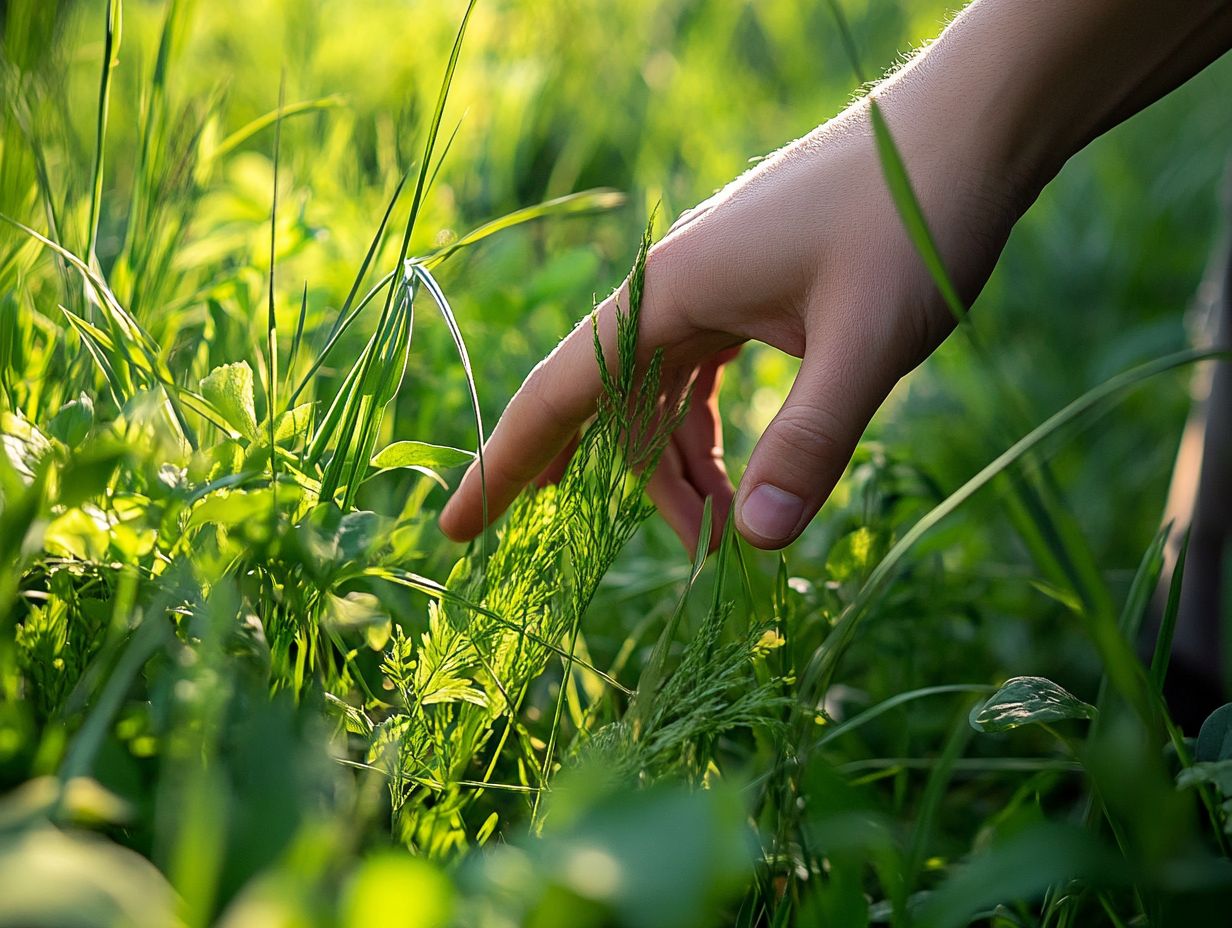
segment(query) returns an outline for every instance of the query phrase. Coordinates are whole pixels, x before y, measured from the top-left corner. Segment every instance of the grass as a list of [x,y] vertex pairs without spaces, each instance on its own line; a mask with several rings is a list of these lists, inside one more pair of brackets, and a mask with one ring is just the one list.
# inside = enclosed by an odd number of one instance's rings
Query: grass
[[[814,81],[813,42],[825,49],[823,104],[837,106],[849,91],[845,55],[882,59],[910,36],[905,11],[800,11],[790,3],[605,6],[547,3],[534,31],[518,10],[468,3],[415,10],[416,61],[405,65],[405,11],[396,4],[340,9],[251,4],[252,32],[238,33],[222,5],[107,3],[106,8],[12,0],[3,11],[0,239],[0,924],[364,925],[1202,924],[1226,909],[1229,787],[1218,718],[1196,743],[1172,722],[1162,695],[1184,561],[1177,567],[1153,660],[1140,663],[1133,646],[1163,569],[1164,531],[1154,531],[1168,455],[1122,466],[1126,441],[1167,446],[1184,413],[1176,373],[1217,353],[1180,350],[1180,323],[1160,338],[1155,295],[1192,285],[1200,230],[1095,228],[1092,238],[1153,250],[1125,307],[1143,338],[1093,362],[1038,350],[1033,380],[1000,334],[1025,312],[995,278],[988,291],[1005,316],[963,317],[979,341],[949,346],[875,429],[819,522],[785,558],[752,552],[728,530],[716,555],[685,558],[652,522],[643,489],[678,409],[658,410],[658,360],[633,368],[642,269],[656,220],[642,235],[600,408],[560,485],[525,494],[496,529],[463,551],[434,530],[442,495],[507,392],[604,279],[617,280],[647,209],[618,210],[626,187],[633,203],[692,201],[737,168],[732,153],[773,146],[816,106],[774,102]],[[782,358],[748,351],[728,382],[739,457],[782,376]],[[1044,249],[1021,299],[1060,274],[1050,244],[1078,234],[1046,197],[1010,243],[1008,273]],[[884,167],[901,214],[943,293],[952,293],[887,126],[875,121]],[[1111,147],[1095,148],[1058,183],[1081,188],[1128,170]],[[606,112],[554,68],[587,67],[629,106]],[[1058,328],[1073,311],[1054,294],[1029,308],[1037,328]],[[1170,118],[1196,132],[1193,112],[1219,112],[1199,87]],[[954,429],[954,399],[989,428]],[[286,62],[268,60],[285,23]],[[1122,176],[1117,197],[1142,199]]]

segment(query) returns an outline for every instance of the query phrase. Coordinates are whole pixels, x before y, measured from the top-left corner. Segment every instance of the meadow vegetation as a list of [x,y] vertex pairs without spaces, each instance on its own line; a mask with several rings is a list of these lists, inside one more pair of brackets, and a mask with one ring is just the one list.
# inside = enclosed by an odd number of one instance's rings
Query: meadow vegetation
[[[1226,61],[1074,159],[1016,231],[996,276],[949,344],[893,394],[818,522],[783,556],[752,550],[728,530],[716,554],[683,552],[644,498],[645,482],[681,409],[659,404],[658,359],[634,365],[642,270],[652,237],[759,154],[813,127],[858,92],[857,64],[889,63],[940,28],[946,10],[935,3],[688,0],[411,2],[403,0],[5,0],[0,18],[0,925],[440,926],[1215,925],[1232,898],[1232,716],[1219,711],[1199,734],[1176,725],[1162,696],[1183,561],[1166,576],[1160,515],[1194,366],[1215,355],[1187,348],[1184,319],[1218,230],[1217,182],[1232,130]],[[442,537],[435,516],[496,415],[530,366],[627,273],[632,285],[599,411],[559,485],[525,493],[495,528],[465,548]],[[790,382],[792,358],[750,347],[725,380],[734,473]],[[882,166],[919,250],[933,247],[891,135],[878,121]],[[1163,628],[1145,662],[1135,650],[1153,611]]]

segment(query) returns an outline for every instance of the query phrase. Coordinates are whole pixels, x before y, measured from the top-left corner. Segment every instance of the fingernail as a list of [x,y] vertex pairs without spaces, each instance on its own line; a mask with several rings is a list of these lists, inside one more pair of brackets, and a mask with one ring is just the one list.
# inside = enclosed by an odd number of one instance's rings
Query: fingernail
[[803,500],[797,496],[770,484],[759,484],[748,495],[741,506],[740,515],[745,528],[767,541],[783,541],[792,534],[800,520],[804,507]]

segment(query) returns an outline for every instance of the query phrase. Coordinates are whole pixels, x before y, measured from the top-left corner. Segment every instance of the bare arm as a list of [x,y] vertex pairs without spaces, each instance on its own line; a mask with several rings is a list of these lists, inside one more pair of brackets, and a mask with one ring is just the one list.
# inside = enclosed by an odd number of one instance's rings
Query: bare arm
[[[776,549],[795,539],[827,499],[872,415],[897,381],[943,341],[955,323],[905,233],[884,181],[868,120],[867,102],[862,101],[766,160],[686,216],[650,253],[640,335],[643,352],[664,348],[670,383],[698,385],[693,405],[649,487],[653,499],[686,545],[695,541],[705,496],[714,496],[717,514],[725,511],[733,493],[723,469],[716,389],[720,365],[744,341],[759,340],[803,358],[799,373],[784,405],[755,448],[737,494],[736,527],[756,546]],[[1232,2],[1225,0],[976,0],[925,50],[873,92],[889,123],[948,269],[968,301],[983,287],[1014,223],[1073,153],[1195,74],[1232,46]],[[529,481],[559,469],[571,438],[593,410],[600,386],[588,326],[583,324],[530,373],[486,444],[489,511],[496,518]],[[460,540],[482,530],[480,481],[472,468],[441,516],[443,531]],[[599,307],[600,332],[609,348],[614,341],[614,310],[623,286]]]

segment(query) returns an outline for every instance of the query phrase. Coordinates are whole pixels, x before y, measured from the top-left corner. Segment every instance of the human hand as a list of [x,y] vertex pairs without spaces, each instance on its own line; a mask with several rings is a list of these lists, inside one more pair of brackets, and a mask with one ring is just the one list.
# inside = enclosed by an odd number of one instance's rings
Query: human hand
[[[693,405],[650,485],[651,494],[686,545],[696,538],[704,495],[714,495],[720,522],[731,493],[723,471],[715,389],[724,354],[746,340],[759,340],[802,358],[799,374],[783,406],[754,449],[736,498],[737,528],[752,544],[771,549],[792,542],[830,494],[871,416],[897,380],[935,348],[955,323],[903,229],[876,152],[866,101],[772,156],[692,212],[649,252],[640,324],[640,352],[665,351],[664,382],[671,391],[696,382]],[[1016,219],[1068,157],[1232,48],[1232,4],[1219,0],[1163,5],[1145,0],[973,0],[934,43],[875,90],[950,278],[967,305],[979,293]],[[523,486],[549,467],[560,470],[562,450],[593,410],[601,388],[589,325],[581,325],[531,373],[497,425],[486,450],[490,517],[501,514]],[[473,537],[483,528],[480,481],[473,467],[441,515],[442,530],[458,540]],[[611,364],[615,339],[615,306],[627,296],[624,286],[598,308],[600,340]]]
[[[803,360],[785,403],[755,448],[737,494],[736,519],[740,533],[757,547],[778,548],[794,540],[820,508],[842,473],[868,421],[899,378],[930,353],[955,324],[906,233],[885,182],[865,102],[767,159],[681,219],[648,254],[638,349],[644,361],[656,348],[664,351],[664,383],[670,392],[694,385],[693,402],[647,489],[655,503],[686,546],[695,544],[705,497],[714,497],[715,541],[733,493],[722,463],[722,437],[716,399],[720,367],[744,341],[757,339]],[[951,275],[967,300],[981,288],[1017,215],[1017,190],[985,168],[963,162],[904,96],[887,95],[882,105]],[[590,324],[584,321],[530,374],[502,417],[485,448],[489,516],[496,518],[528,482],[559,477],[579,427],[593,412],[601,389]],[[468,539],[483,529],[479,474],[473,466],[442,514],[441,526],[450,537]],[[614,357],[616,307],[627,301],[627,281],[597,309],[601,344]]]

